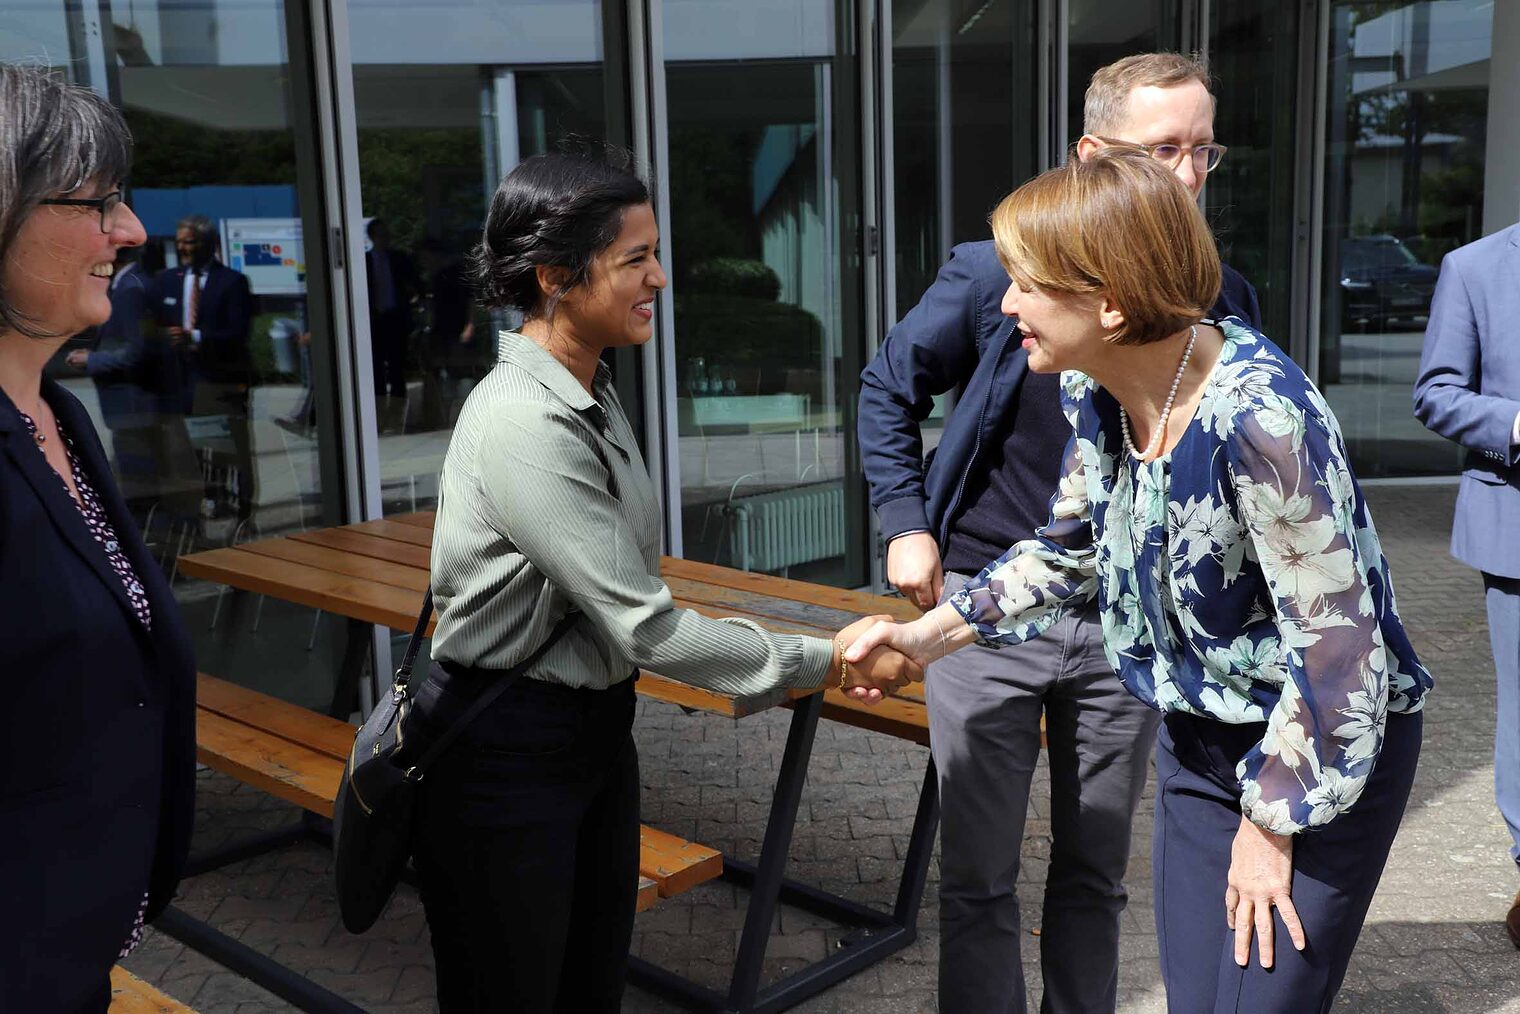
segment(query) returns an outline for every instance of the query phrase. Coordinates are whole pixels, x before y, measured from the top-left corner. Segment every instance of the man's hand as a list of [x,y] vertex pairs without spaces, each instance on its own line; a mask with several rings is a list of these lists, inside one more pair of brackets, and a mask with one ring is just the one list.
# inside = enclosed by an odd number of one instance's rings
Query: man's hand
[[193,334],[191,330],[178,326],[170,326],[165,329],[173,348],[193,347]]
[[1293,837],[1272,834],[1243,817],[1233,842],[1225,904],[1227,925],[1235,932],[1234,959],[1242,967],[1247,966],[1253,927],[1256,931],[1260,966],[1271,969],[1274,962],[1274,927],[1272,908],[1276,908],[1296,949],[1302,951],[1306,945],[1304,931],[1291,899]]
[[937,604],[943,589],[944,578],[939,548],[933,535],[927,532],[917,532],[893,538],[887,545],[887,577],[890,584],[921,609],[927,611]]
[[77,349],[70,351],[66,357],[66,362],[68,366],[78,369],[86,369],[90,355],[89,350]]
[[[850,662],[848,682],[844,685],[852,697],[874,704],[914,681],[923,681],[923,669],[919,664],[891,648],[884,647],[871,651],[859,660]],[[839,632],[835,641],[848,648],[869,629],[879,622],[890,622],[891,617],[884,615],[862,617]]]

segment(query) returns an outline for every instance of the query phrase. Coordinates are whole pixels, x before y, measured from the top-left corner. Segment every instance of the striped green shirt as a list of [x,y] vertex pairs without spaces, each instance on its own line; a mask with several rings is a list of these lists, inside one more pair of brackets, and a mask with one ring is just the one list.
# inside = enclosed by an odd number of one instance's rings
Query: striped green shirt
[[636,666],[724,694],[754,694],[780,686],[817,687],[833,664],[833,643],[824,639],[771,633],[744,619],[714,620],[675,605],[659,574],[661,510],[637,445],[604,363],[598,365],[592,397],[550,353],[518,333],[502,332],[497,365],[466,399],[443,465],[432,551],[432,584],[437,612],[432,657],[472,667],[507,669],[531,653],[569,609],[585,614],[525,675],[577,687],[604,688],[628,678]]

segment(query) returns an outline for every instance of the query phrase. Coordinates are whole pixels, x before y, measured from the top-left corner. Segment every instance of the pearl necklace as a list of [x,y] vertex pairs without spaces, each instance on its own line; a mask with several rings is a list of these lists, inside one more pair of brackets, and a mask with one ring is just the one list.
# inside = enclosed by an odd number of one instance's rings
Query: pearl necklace
[[1190,336],[1166,398],[1151,440],[1143,452],[1136,452],[1133,441],[1126,411],[1121,404],[1119,411],[1125,448],[1129,454],[1143,461],[1150,459],[1158,449],[1164,437],[1168,420],[1178,390],[1197,339],[1196,324],[1190,327]]

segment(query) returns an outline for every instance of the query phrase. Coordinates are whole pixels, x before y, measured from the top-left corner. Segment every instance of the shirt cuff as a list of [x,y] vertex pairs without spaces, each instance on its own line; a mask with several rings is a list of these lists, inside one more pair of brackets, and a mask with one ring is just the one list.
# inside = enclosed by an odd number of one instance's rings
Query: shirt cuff
[[837,648],[833,640],[807,636],[801,636],[796,639],[800,642],[802,656],[790,686],[803,689],[815,688],[825,684],[829,677],[833,676],[833,683],[837,686],[838,674]]
[[1512,426],[1511,437],[1510,443],[1512,448],[1516,447],[1520,447],[1520,413],[1517,413],[1515,420]]
[[916,534],[925,534],[929,533],[929,529],[925,528],[914,528],[895,533],[887,538],[886,542],[890,543],[896,539],[904,536]]
[[192,341],[198,345],[202,339],[202,332],[199,328],[191,330]]

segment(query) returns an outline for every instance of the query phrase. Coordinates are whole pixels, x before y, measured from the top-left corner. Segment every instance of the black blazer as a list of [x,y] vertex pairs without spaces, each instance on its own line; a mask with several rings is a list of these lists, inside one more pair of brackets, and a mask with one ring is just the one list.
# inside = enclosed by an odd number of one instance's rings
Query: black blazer
[[0,699],[0,898],[0,1011],[74,1010],[101,986],[130,930],[145,887],[150,893],[150,919],[170,901],[187,857],[194,815],[195,765],[193,654],[168,583],[146,547],[111,476],[104,451],[82,405],[56,382],[44,379],[42,393],[69,437],[147,594],[153,618],[150,634],[135,617],[125,591],[58,477],[39,452],[11,400],[0,390],[0,645],[6,674]]

